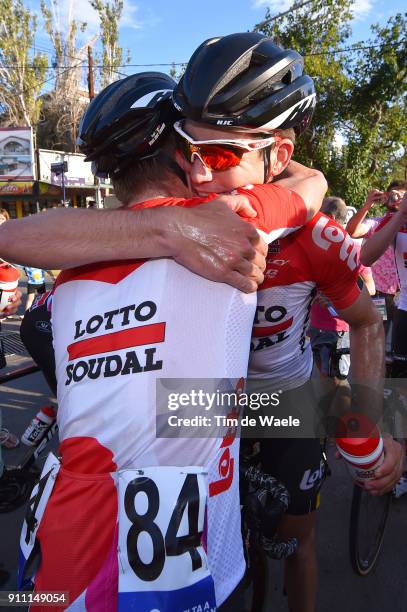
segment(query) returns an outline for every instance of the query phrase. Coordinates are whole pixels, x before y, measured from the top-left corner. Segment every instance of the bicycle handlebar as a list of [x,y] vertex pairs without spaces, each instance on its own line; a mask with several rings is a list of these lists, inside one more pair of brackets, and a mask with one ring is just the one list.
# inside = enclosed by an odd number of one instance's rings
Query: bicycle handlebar
[[280,560],[292,555],[297,548],[298,542],[295,538],[285,541],[280,541],[275,534],[280,521],[289,504],[289,494],[285,486],[272,476],[252,466],[246,467],[241,464],[240,469],[240,477],[256,489],[245,496],[244,510],[246,521],[257,542],[269,557]]
[[285,486],[274,477],[261,471],[255,467],[251,466],[242,473],[243,478],[253,485],[268,492],[271,496],[273,500],[280,502],[284,509],[283,512],[287,510],[289,503],[289,494]]

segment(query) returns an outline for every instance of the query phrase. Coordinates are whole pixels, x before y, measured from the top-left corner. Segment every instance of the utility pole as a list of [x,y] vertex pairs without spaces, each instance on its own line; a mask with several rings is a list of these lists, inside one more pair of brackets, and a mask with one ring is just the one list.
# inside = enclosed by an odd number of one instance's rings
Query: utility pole
[[89,100],[91,100],[95,97],[94,88],[94,82],[93,63],[93,59],[92,50],[91,46],[88,46],[88,84]]

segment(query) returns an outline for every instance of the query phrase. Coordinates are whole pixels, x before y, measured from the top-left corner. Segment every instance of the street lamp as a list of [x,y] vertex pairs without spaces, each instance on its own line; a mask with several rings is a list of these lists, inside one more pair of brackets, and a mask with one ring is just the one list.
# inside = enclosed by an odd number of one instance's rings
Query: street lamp
[[68,170],[68,165],[67,161],[61,161],[63,162],[51,163],[51,172],[55,174],[57,176],[62,175],[61,183],[63,195],[63,205],[66,206],[66,202],[65,181],[65,174]]

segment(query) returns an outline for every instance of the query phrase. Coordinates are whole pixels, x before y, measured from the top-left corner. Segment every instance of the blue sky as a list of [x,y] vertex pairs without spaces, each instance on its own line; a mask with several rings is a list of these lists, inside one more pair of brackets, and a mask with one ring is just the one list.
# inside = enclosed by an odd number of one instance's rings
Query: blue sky
[[[272,14],[276,14],[292,5],[292,0],[124,0],[124,11],[120,34],[120,41],[123,47],[131,50],[131,64],[166,63],[187,61],[196,47],[205,39],[214,36],[252,29],[255,24],[263,21],[267,6],[272,7]],[[405,4],[403,0],[356,0],[352,42],[362,41],[369,37],[369,25],[376,22],[384,23],[393,14],[403,11]],[[70,4],[74,17],[88,21],[88,38],[97,33],[98,21],[96,14],[86,0],[59,0],[60,12],[59,20],[62,28],[66,22]],[[39,48],[50,51],[51,45],[49,38],[39,30],[36,37],[36,44]],[[24,0],[33,10],[39,10],[39,0]],[[168,72],[169,68],[156,66],[151,68]],[[123,70],[128,74],[139,69],[134,67]]]

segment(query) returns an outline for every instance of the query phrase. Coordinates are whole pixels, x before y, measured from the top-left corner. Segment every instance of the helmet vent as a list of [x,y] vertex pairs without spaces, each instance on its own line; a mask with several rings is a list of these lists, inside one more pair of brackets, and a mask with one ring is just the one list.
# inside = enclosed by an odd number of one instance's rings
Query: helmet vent
[[267,82],[268,83],[263,84],[255,91],[245,98],[241,100],[241,108],[244,108],[252,104],[260,101],[275,93],[284,87],[283,83],[288,85],[291,81],[289,79],[287,84],[283,79],[278,79],[276,83],[275,76]]
[[119,86],[116,91],[104,105],[102,110],[104,115],[108,114],[115,106],[120,99],[129,91],[133,89],[135,85],[134,80],[130,79],[126,82],[122,81]]
[[225,75],[218,83],[212,92],[212,96],[214,96],[227,86],[232,84],[235,79],[242,77],[243,73],[247,71],[250,65],[251,61],[252,53],[250,52],[245,55],[228,70]]

